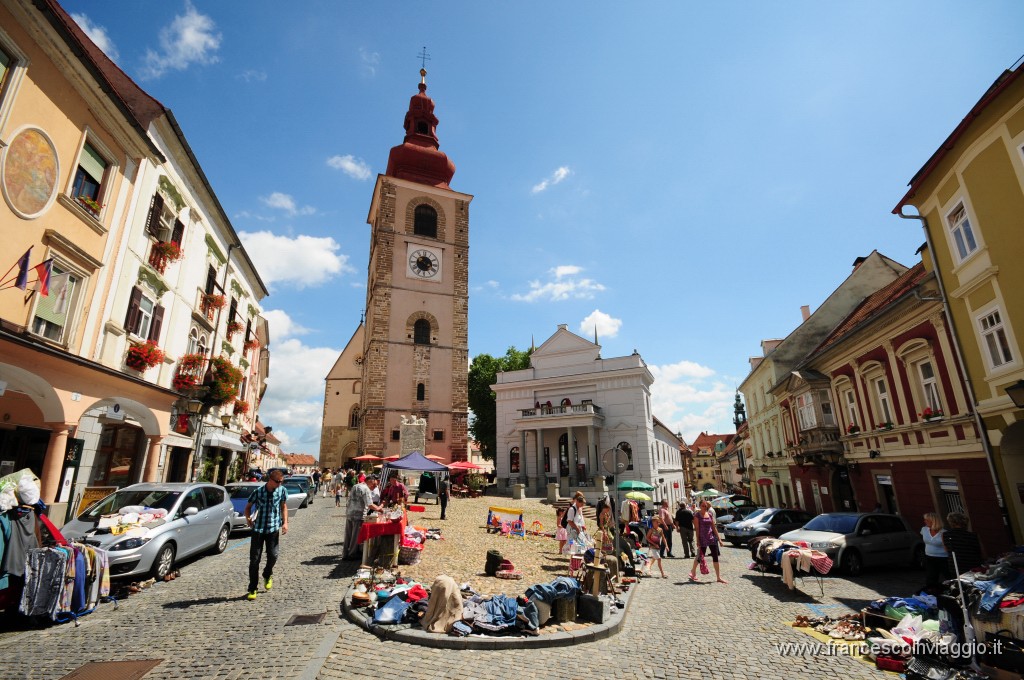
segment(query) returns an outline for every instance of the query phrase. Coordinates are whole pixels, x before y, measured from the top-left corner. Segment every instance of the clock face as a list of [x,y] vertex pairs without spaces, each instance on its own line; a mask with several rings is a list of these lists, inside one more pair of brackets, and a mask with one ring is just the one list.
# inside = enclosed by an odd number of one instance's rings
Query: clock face
[[433,252],[423,249],[412,250],[409,256],[409,268],[411,273],[416,276],[421,278],[428,279],[435,277],[440,270],[440,262],[438,257]]

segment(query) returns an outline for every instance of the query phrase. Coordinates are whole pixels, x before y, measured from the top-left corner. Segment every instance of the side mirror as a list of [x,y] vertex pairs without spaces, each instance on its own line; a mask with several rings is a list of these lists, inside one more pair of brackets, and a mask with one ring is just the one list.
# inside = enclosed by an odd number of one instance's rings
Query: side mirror
[[199,511],[196,507],[192,506],[185,509],[183,513],[183,517],[191,517],[197,515]]

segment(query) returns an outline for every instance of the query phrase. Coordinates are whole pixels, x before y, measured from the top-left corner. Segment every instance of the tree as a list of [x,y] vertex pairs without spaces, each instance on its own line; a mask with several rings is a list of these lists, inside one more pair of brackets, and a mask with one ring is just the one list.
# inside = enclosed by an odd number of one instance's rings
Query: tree
[[496,358],[484,353],[473,358],[469,371],[468,382],[468,396],[469,406],[473,413],[473,419],[469,426],[470,435],[480,444],[482,454],[486,460],[494,460],[496,451],[496,396],[490,387],[496,380],[497,372],[521,370],[530,367],[530,350],[520,351],[510,345],[505,356]]

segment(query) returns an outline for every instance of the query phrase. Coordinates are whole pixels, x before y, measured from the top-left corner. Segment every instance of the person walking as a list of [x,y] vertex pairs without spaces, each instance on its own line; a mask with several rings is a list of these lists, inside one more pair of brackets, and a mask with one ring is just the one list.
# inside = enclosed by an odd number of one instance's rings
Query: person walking
[[450,496],[450,482],[446,473],[445,475],[437,475],[437,489],[441,512],[440,513],[440,520],[446,520],[446,511]]
[[947,567],[948,553],[944,545],[943,538],[945,533],[942,520],[938,513],[930,512],[923,515],[924,526],[921,530],[925,548],[925,565],[926,569],[925,590],[932,595],[938,595],[941,591],[943,581],[949,578]]
[[[695,515],[693,521],[694,532],[697,540],[696,555],[689,576],[690,582],[697,582],[696,573],[698,566],[703,560],[706,551],[710,553],[712,560],[717,582],[724,583],[728,582],[721,577],[719,560],[720,556],[720,545],[721,541],[715,521],[715,515],[708,500],[704,499],[700,503],[699,510]],[[707,569],[704,565],[702,572],[707,574]]]
[[652,527],[647,531],[646,538],[648,545],[648,551],[649,561],[647,570],[650,574],[653,564],[657,564],[662,578],[668,578],[664,571],[662,562],[664,545],[666,538],[660,516],[655,516],[652,520]]
[[320,470],[317,467],[312,474],[313,488],[313,492],[314,496],[320,494],[320,484],[322,477]]
[[382,509],[380,505],[374,504],[372,494],[378,483],[378,477],[371,475],[363,482],[357,483],[352,487],[347,504],[343,560],[360,559],[357,541],[359,532],[368,510],[377,511]]
[[[981,565],[983,561],[982,550],[978,535],[968,529],[968,519],[966,515],[960,512],[952,512],[947,515],[946,520],[949,526],[942,534],[943,545],[950,556],[947,563],[948,574],[958,577],[957,566],[960,574],[967,572]],[[955,564],[953,558],[954,554],[956,558]]]
[[695,557],[695,551],[693,541],[694,537],[693,522],[693,513],[685,503],[681,502],[675,516],[675,523],[685,552],[684,559],[689,559]]
[[257,596],[259,569],[264,548],[267,548],[267,561],[263,572],[264,588],[269,591],[273,585],[273,569],[279,556],[279,536],[288,533],[287,493],[281,484],[285,474],[280,470],[274,470],[269,474],[267,482],[255,490],[250,496],[244,510],[247,524],[251,529],[249,569],[248,600],[255,600]]
[[584,495],[580,492],[576,492],[573,500],[573,504],[568,507],[566,522],[568,545],[571,546],[575,543],[584,543],[586,538],[585,529],[585,517],[583,513],[583,509],[586,503]]
[[321,478],[322,486],[322,498],[326,498],[328,494],[333,491],[332,484],[334,478],[329,468],[326,468]]
[[674,524],[674,519],[671,513],[668,500],[661,500],[658,516],[661,520],[661,525],[665,540],[661,544],[661,558],[665,557],[674,558],[672,535]]

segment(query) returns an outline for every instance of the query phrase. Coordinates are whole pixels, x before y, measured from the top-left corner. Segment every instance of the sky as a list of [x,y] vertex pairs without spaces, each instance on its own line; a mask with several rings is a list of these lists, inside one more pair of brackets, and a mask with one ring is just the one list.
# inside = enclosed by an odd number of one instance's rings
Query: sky
[[876,250],[910,267],[925,237],[917,223],[890,214],[914,175],[1002,71],[1021,58],[1024,4],[1016,0],[949,1],[777,2],[448,2],[416,3],[238,0],[65,0],[64,6],[118,65],[173,112],[271,294],[262,301],[271,329],[270,379],[259,413],[289,451],[318,454],[325,375],[357,327],[365,303],[369,232],[366,220],[376,175],[385,171],[389,149],[402,142],[404,116],[419,79],[420,54],[426,47],[428,94],[435,100],[441,149],[456,164],[452,189],[475,196],[470,209],[470,357],[538,346],[562,325],[592,341],[596,332],[604,358],[640,352],[655,377],[651,397],[655,416],[691,443],[700,432],[733,433],[733,398],[764,338],[783,338],[799,324],[801,304],[814,310],[851,273],[854,259]]

